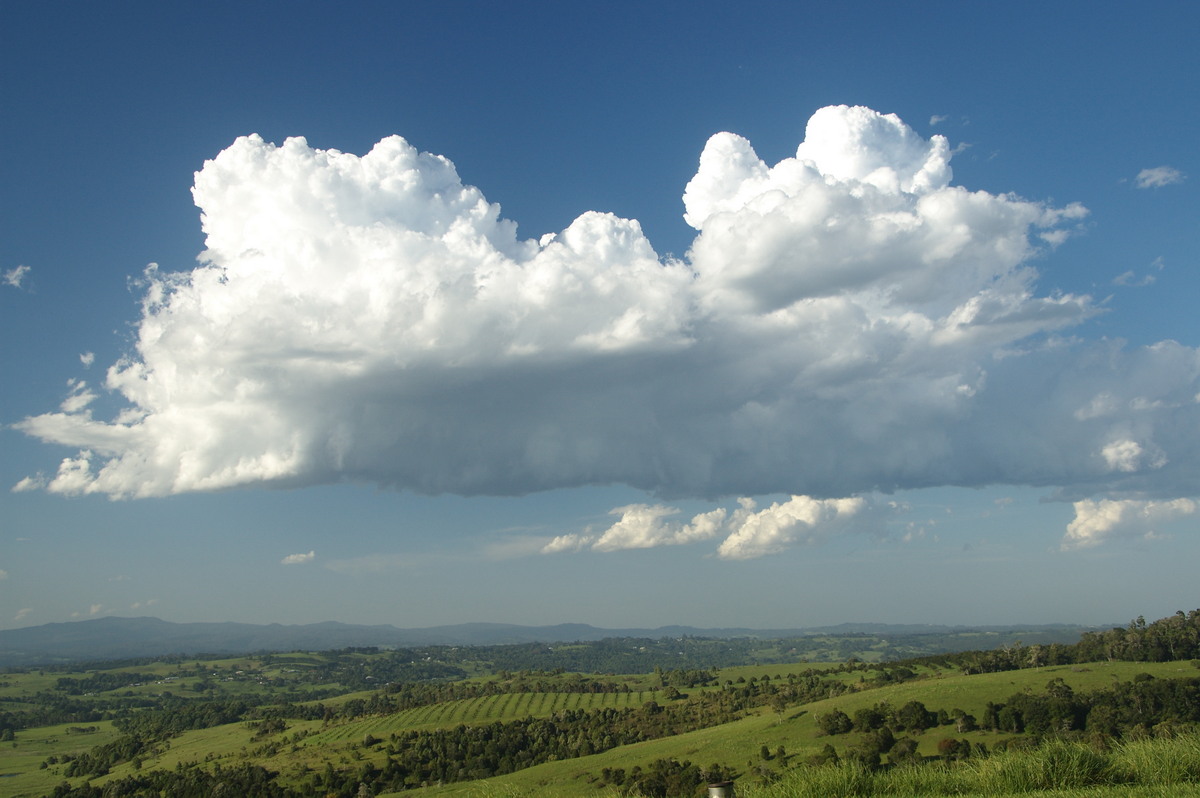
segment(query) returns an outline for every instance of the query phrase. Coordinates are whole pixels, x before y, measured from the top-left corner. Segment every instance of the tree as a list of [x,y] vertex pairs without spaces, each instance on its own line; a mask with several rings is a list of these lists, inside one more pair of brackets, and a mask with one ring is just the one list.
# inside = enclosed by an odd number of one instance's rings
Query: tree
[[973,715],[966,713],[961,710],[956,710],[955,720],[957,733],[964,733],[976,730],[978,728],[976,719]]
[[896,720],[899,728],[920,732],[933,726],[936,721],[936,715],[928,711],[923,703],[914,700],[907,703],[896,712]]
[[971,751],[971,743],[967,740],[959,740],[952,738],[945,738],[938,743],[938,753],[944,758],[948,760],[955,760],[969,758]]
[[880,728],[886,724],[887,716],[879,704],[873,707],[859,709],[855,714],[853,720],[854,728],[859,731],[871,731]]
[[895,741],[888,756],[891,764],[899,764],[919,762],[923,759],[917,752],[918,745],[915,739],[908,737],[904,737]]
[[831,712],[818,716],[817,723],[822,732],[828,735],[833,735],[849,733],[853,728],[853,724],[849,716],[840,710],[834,708]]

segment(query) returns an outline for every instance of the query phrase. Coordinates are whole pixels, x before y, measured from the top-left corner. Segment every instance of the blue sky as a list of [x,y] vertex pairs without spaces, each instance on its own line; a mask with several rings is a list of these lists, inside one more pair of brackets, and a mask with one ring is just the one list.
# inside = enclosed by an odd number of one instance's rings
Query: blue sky
[[921,4],[712,4],[257,3],[8,3],[1,8],[0,230],[0,629],[108,615],[293,623],[327,620],[419,626],[464,622],[791,627],[854,621],[954,623],[1112,622],[1194,608],[1200,489],[1200,378],[1197,251],[1197,10],[1192,4]]

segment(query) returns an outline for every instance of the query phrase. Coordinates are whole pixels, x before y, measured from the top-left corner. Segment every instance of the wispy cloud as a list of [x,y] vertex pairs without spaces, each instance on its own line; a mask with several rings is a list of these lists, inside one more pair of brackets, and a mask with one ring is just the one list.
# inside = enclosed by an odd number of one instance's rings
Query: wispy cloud
[[1183,182],[1186,176],[1175,167],[1165,166],[1143,169],[1139,172],[1135,180],[1136,187],[1141,189],[1156,188]]
[[76,414],[82,411],[98,397],[91,389],[90,391],[87,381],[72,379],[67,382],[70,390],[69,395],[61,402],[60,407],[63,413]]
[[102,603],[95,603],[90,605],[86,611],[80,611],[72,612],[70,617],[74,618],[89,617],[93,617],[111,612],[111,610],[107,610]]
[[28,492],[30,491],[44,489],[47,485],[49,481],[41,474],[21,478],[10,490],[15,493]]
[[19,265],[4,272],[0,278],[4,284],[14,288],[21,288],[24,281],[31,272],[31,268],[26,265]]
[[1157,279],[1156,272],[1161,272],[1164,267],[1164,259],[1160,256],[1153,261],[1150,265],[1151,270],[1139,275],[1132,270],[1128,270],[1112,280],[1114,285],[1128,287],[1143,287],[1154,284]]
[[315,560],[315,550],[311,550],[306,553],[297,553],[288,555],[281,559],[281,564],[286,565],[294,565],[308,563]]
[[33,608],[27,608],[21,608],[13,617],[14,622],[19,622],[24,620],[30,616],[33,612]]
[[1136,287],[1144,287],[1153,284],[1156,280],[1155,275],[1147,274],[1139,276],[1131,269],[1115,277],[1112,282],[1115,286]]

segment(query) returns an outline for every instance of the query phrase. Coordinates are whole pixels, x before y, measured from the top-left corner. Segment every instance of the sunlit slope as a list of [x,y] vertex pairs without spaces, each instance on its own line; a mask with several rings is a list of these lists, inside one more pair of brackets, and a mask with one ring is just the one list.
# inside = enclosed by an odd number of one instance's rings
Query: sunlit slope
[[[778,772],[806,760],[830,743],[840,750],[858,740],[859,734],[828,736],[819,731],[815,718],[836,708],[851,715],[858,710],[884,701],[897,708],[914,699],[933,711],[959,709],[979,717],[989,701],[997,702],[1026,689],[1039,693],[1051,679],[1060,678],[1077,692],[1099,689],[1143,672],[1159,678],[1190,676],[1196,672],[1188,663],[1141,663],[1107,662],[965,676],[949,673],[907,683],[869,689],[801,706],[790,707],[781,715],[765,708],[754,716],[712,728],[618,748],[592,756],[543,764],[523,771],[478,782],[460,783],[429,789],[429,795],[487,796],[520,795],[596,796],[599,775],[603,769],[643,767],[660,758],[686,759],[704,768],[717,763],[735,768],[746,782],[757,781],[752,771],[763,766]],[[959,733],[951,726],[941,726],[915,736],[922,755],[935,755],[938,741],[948,736],[991,745],[1008,735],[982,731]],[[783,760],[762,760],[763,746],[773,753],[781,745],[787,751]]]
[[[850,691],[837,697],[802,705],[758,709],[741,720],[684,734],[619,747],[592,756],[556,761],[490,779],[428,788],[430,795],[478,795],[480,789],[572,796],[603,795],[601,772],[606,768],[631,770],[659,759],[689,760],[704,769],[716,764],[738,771],[742,784],[756,783],[764,774],[786,772],[830,744],[841,751],[858,741],[860,734],[825,736],[817,728],[816,718],[836,708],[848,714],[884,701],[896,708],[917,700],[931,710],[961,710],[981,718],[985,706],[1026,690],[1039,694],[1052,679],[1061,679],[1078,693],[1100,689],[1143,673],[1159,678],[1193,676],[1197,671],[1187,662],[1155,663],[1103,662],[965,676],[956,671],[921,667],[915,680],[879,686],[879,671],[846,669],[821,677],[848,685]],[[504,722],[530,717],[550,717],[563,710],[635,709],[650,701],[671,705],[670,690],[636,690],[603,693],[553,692],[555,681],[573,676],[545,677],[548,692],[518,692],[463,699],[350,720],[285,720],[282,728],[264,729],[250,721],[185,732],[171,739],[157,754],[114,766],[109,774],[91,779],[97,785],[124,778],[141,769],[170,769],[191,765],[232,767],[250,762],[279,773],[281,783],[297,784],[328,764],[342,773],[385,763],[394,734]],[[63,780],[62,764],[36,770],[45,756],[22,744],[20,764],[10,757],[3,772],[21,772],[22,776],[0,779],[0,796],[43,795]],[[812,664],[741,666],[713,673],[718,684],[782,679],[811,670]],[[981,731],[958,733],[952,725],[936,727],[916,736],[919,754],[936,755],[938,742],[947,736],[983,743],[990,748],[1005,735]],[[688,695],[720,687],[682,688]],[[34,730],[20,733],[19,741],[33,740]],[[87,747],[103,740],[70,742]]]

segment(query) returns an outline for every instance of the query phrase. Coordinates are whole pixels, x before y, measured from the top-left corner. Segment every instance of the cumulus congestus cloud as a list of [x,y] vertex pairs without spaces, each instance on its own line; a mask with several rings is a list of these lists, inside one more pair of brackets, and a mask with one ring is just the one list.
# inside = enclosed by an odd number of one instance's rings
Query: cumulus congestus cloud
[[[1057,337],[1098,311],[1091,298],[1040,289],[1032,263],[1071,234],[1087,211],[1077,204],[1060,207],[953,185],[948,142],[939,135],[925,140],[892,115],[837,106],[816,112],[794,157],[769,167],[743,138],[724,132],[710,138],[684,196],[685,218],[698,232],[683,260],[660,258],[636,221],[589,211],[559,233],[528,241],[443,157],[420,153],[399,137],[387,138],[363,156],[314,149],[296,137],[277,147],[253,135],[238,140],[197,172],[194,193],[207,239],[200,266],[185,274],[148,270],[135,351],[109,369],[105,385],[128,404],[114,419],[96,419],[86,397],[17,424],[26,433],[80,450],[40,483],[51,491],[133,497],[258,485],[298,485],[354,480],[426,492],[516,494],[573,485],[622,483],[668,496],[803,494],[820,499],[934,485],[1026,484],[1059,486],[1076,497],[1106,490],[1175,497],[1197,482],[1199,362],[1196,350],[1169,342],[1141,349]],[[673,527],[654,511],[623,509],[632,517],[599,548],[653,545],[715,535],[718,518]],[[724,556],[744,556],[782,544],[825,520],[796,511],[791,522],[752,521]]]

